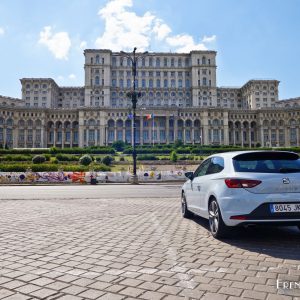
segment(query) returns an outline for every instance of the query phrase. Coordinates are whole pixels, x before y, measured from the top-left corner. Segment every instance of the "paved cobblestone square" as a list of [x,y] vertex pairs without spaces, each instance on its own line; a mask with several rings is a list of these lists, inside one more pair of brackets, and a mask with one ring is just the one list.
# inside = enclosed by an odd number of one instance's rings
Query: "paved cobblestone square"
[[196,217],[190,220],[181,218],[179,197],[180,185],[142,185],[137,187],[126,185],[104,185],[93,187],[88,186],[24,187],[0,187],[0,265],[1,269],[0,284],[0,300],[47,299],[51,300],[112,299],[239,299],[300,299],[300,289],[276,289],[277,280],[300,283],[300,233],[295,227],[275,228],[252,228],[241,230],[237,236],[231,239],[219,241],[210,236],[206,220]]

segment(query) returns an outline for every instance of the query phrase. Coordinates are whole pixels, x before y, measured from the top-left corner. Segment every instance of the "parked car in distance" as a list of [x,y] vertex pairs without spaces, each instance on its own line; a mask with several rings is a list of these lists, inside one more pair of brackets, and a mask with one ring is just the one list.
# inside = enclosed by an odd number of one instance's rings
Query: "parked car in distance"
[[195,172],[189,172],[185,174],[188,179],[182,187],[181,198],[182,216],[187,219],[194,214],[208,219],[211,233],[216,239],[228,236],[234,227],[255,224],[261,224],[291,226],[297,226],[300,230],[300,160],[297,153],[282,151],[239,151],[212,155],[202,162]]

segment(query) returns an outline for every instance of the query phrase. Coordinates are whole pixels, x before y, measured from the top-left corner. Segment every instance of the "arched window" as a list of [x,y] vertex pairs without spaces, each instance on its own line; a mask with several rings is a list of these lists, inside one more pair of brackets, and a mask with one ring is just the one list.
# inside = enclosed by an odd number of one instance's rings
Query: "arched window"
[[182,88],[182,79],[179,79],[178,82],[178,88]]
[[149,81],[149,88],[153,88],[153,80],[151,78]]
[[164,79],[164,88],[168,88],[168,80],[166,79]]
[[160,58],[156,58],[156,67],[160,67]]

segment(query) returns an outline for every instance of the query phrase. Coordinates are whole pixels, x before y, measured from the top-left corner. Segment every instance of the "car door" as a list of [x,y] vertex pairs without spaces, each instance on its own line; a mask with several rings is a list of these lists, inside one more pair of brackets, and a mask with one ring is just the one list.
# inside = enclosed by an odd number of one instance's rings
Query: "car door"
[[202,185],[203,181],[202,179],[204,175],[205,175],[210,164],[210,158],[209,158],[202,163],[195,172],[193,180],[191,181],[190,200],[190,204],[189,209],[194,212],[194,213],[199,214],[199,202],[201,197],[202,191]]
[[199,183],[197,183],[201,186],[200,190],[201,190],[199,201],[197,202],[198,206],[199,214],[204,217],[207,217],[208,205],[208,200],[210,196],[211,195],[216,193],[218,188],[219,182],[218,178],[220,178],[219,173],[223,171],[224,167],[224,157],[215,156],[210,159],[210,162],[205,174],[200,178],[199,179]]

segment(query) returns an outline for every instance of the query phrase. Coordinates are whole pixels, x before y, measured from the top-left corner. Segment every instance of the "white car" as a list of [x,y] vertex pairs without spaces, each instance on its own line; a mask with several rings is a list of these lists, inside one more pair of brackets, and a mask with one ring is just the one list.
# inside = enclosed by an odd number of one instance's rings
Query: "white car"
[[182,188],[181,198],[182,212],[183,217],[188,218],[194,214],[208,219],[211,233],[216,238],[226,237],[234,226],[239,226],[255,224],[288,225],[300,227],[300,160],[298,154],[292,152],[278,151],[240,151],[216,154],[209,157],[201,163],[195,172],[186,172],[186,177],[190,179],[185,182]]

